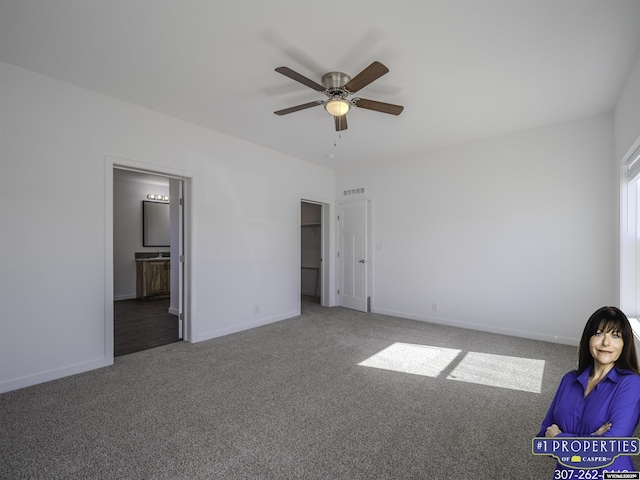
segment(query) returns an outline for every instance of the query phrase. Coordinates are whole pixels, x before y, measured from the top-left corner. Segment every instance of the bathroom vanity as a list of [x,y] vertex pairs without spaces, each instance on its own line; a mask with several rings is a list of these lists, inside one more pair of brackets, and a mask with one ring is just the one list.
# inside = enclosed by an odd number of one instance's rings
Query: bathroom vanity
[[166,295],[170,295],[170,258],[168,254],[145,258],[138,258],[138,254],[136,254],[136,298],[141,299],[153,296]]

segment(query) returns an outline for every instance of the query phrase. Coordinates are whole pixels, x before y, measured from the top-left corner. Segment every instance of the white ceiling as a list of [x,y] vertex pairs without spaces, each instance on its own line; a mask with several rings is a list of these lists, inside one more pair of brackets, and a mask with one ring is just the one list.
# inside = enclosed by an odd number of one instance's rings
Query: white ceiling
[[[640,0],[365,1],[361,0],[229,1],[153,0],[0,0],[0,56],[1,60],[297,157],[335,169],[368,162],[388,161],[455,144],[611,111],[640,46]],[[348,130],[337,136],[330,115],[318,106],[281,117],[272,112],[326,97],[274,71],[275,67],[286,66],[319,83],[325,72],[341,71],[354,76],[376,59],[390,68],[390,72],[357,93],[361,97],[406,106],[400,117],[357,108],[348,113]]]

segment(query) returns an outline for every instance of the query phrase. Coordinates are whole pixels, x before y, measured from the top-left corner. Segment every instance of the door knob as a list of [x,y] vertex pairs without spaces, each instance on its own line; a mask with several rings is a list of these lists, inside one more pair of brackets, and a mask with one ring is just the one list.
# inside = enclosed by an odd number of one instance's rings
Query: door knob
[[360,263],[364,263],[367,261],[364,259],[362,259],[358,262]]

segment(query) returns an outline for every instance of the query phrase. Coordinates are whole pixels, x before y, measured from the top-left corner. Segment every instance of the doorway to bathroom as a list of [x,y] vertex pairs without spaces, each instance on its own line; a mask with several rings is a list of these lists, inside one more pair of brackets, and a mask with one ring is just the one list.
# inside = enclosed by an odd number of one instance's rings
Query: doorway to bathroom
[[153,172],[139,171],[134,169],[113,167],[113,348],[115,357],[181,341],[184,336],[184,200],[184,179]]

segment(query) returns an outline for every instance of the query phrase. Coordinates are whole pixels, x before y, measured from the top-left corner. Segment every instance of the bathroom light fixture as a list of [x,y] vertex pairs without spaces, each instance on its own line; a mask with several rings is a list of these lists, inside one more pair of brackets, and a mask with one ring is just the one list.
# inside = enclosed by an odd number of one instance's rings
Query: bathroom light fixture
[[151,200],[156,200],[169,201],[169,197],[155,194],[149,194],[148,193],[147,198]]
[[341,116],[346,114],[350,109],[350,103],[342,98],[337,97],[327,101],[324,105],[325,110],[334,116]]

